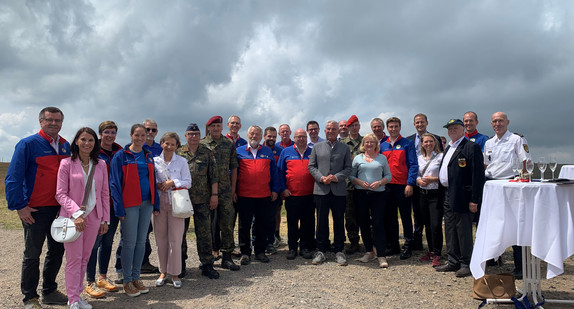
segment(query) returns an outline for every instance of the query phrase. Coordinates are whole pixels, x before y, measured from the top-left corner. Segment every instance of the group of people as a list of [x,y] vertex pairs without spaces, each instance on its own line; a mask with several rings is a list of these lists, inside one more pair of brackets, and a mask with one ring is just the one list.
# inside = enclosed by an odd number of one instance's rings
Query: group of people
[[[354,115],[347,120],[326,122],[324,140],[319,135],[319,122],[309,121],[305,129],[296,129],[292,138],[289,124],[264,129],[255,125],[249,127],[246,140],[240,137],[241,119],[234,115],[227,120],[228,133],[223,135],[223,117],[215,116],[207,120],[204,138],[197,123],[190,123],[185,130],[185,146],[176,132],[166,132],[156,144],[157,123],[150,118],[131,127],[129,144],[122,147],[115,142],[119,127],[112,121],[101,122],[97,133],[89,127],[80,128],[70,144],[59,133],[65,116],[57,107],[45,107],[39,114],[40,132],[21,140],[16,146],[5,181],[8,209],[17,210],[24,229],[25,243],[21,282],[24,308],[42,308],[42,304],[68,305],[72,308],[92,308],[80,295],[84,290],[84,273],[87,277],[86,293],[95,299],[118,289],[116,283],[122,283],[124,292],[132,298],[150,291],[139,277],[144,267],[149,268],[149,234],[153,225],[160,274],[154,285],[159,287],[168,283],[179,289],[186,272],[187,246],[186,236],[191,218],[173,217],[171,195],[172,190],[189,190],[194,209],[193,219],[202,276],[212,279],[220,278],[213,262],[221,257],[221,268],[237,271],[255,259],[266,264],[280,239],[281,208],[284,201],[287,214],[288,259],[293,260],[299,255],[318,266],[326,261],[328,251],[334,252],[337,265],[347,266],[347,255],[360,251],[361,237],[366,253],[356,261],[367,263],[375,260],[382,269],[390,267],[386,257],[397,254],[402,260],[411,258],[413,250],[423,250],[422,231],[426,234],[428,253],[419,259],[441,272],[454,271],[457,277],[468,277],[473,244],[472,224],[479,209],[485,180],[514,178],[510,161],[529,159],[528,146],[524,137],[508,132],[508,116],[500,111],[492,115],[491,123],[496,135],[490,138],[477,132],[478,116],[471,111],[464,114],[463,119],[451,119],[444,125],[451,141],[445,144],[438,135],[427,132],[428,120],[425,114],[416,114],[413,120],[416,133],[405,138],[401,134],[401,120],[393,116],[385,121],[375,117],[370,123],[372,132],[361,137],[359,119]],[[50,225],[58,215],[72,218],[75,226],[82,234],[76,241],[60,244],[50,236]],[[114,283],[107,275],[114,236],[119,224],[121,237],[116,256],[117,279]],[[56,280],[65,251],[66,295],[58,291]],[[48,248],[44,264],[41,302],[38,293],[40,256],[46,239]],[[444,219],[448,261],[441,264]],[[520,247],[515,247],[515,275],[521,271]],[[402,222],[404,244],[399,244],[398,211]],[[234,231],[237,220],[239,252],[235,251]],[[333,243],[329,238],[329,212],[333,223]],[[99,275],[96,281],[96,261],[99,265]]]

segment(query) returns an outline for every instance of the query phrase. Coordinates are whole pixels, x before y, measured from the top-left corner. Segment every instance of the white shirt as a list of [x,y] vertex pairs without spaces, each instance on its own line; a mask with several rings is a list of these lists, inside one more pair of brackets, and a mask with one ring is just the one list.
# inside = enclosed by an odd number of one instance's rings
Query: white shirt
[[461,138],[454,142],[450,141],[449,144],[449,148],[447,152],[444,156],[442,167],[440,168],[439,177],[440,182],[443,186],[448,187],[448,164],[450,161],[456,149],[459,145],[461,141],[465,138],[464,134]]
[[[154,164],[156,180],[157,183],[161,183],[169,180],[173,180],[176,188],[191,188],[192,181],[190,172],[188,164],[186,159],[174,153],[171,161],[166,163],[164,159],[163,151],[159,156],[154,157]],[[171,202],[171,194],[169,194],[170,204]],[[171,193],[171,190],[166,193]]]
[[[444,154],[442,153],[437,154],[433,151],[428,161],[423,154],[418,156],[418,164],[419,168],[418,175],[417,179],[420,179],[426,176],[435,177],[439,176],[439,172],[441,160]],[[424,187],[419,187],[423,189],[429,190],[434,189],[438,189],[438,182],[434,182]],[[422,175],[423,171],[427,165],[428,162],[428,166]]]
[[496,135],[488,140],[486,142],[484,148],[484,164],[487,165],[485,172],[485,177],[492,179],[508,179],[515,176],[511,164],[513,159],[517,159],[523,161],[531,158],[526,139],[509,131],[508,131],[499,139]]
[[[83,216],[83,218],[85,218],[89,215],[94,208],[95,208],[96,202],[95,184],[93,180],[92,181],[92,185],[88,197],[86,204],[86,210],[81,210],[81,209],[77,211],[71,216],[75,219],[80,218],[78,217]],[[89,161],[88,173],[82,168],[84,180],[84,189],[86,185],[87,185],[89,173],[93,167],[94,168],[91,158]]]
[[[308,144],[308,147],[311,148],[315,145],[313,144],[320,143],[318,142],[324,141],[324,139],[320,137],[318,137],[318,139],[316,143],[311,142],[311,140]],[[310,141],[310,138],[309,139]]]
[[415,135],[415,140],[414,145],[415,143],[415,149],[417,157],[420,156],[421,152],[420,145],[420,136],[417,132]]

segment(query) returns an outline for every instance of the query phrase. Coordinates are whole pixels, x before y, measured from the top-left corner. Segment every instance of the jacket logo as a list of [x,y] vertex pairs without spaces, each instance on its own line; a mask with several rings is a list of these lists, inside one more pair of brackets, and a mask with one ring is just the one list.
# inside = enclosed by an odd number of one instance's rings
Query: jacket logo
[[458,162],[459,167],[463,168],[466,167],[466,159],[464,158],[460,158],[459,157]]
[[476,139],[474,138],[470,138],[471,143],[472,142],[475,142]]
[[401,147],[401,145],[397,145],[396,148],[396,149],[400,149]]
[[66,153],[66,149],[62,147],[61,150],[62,153]]

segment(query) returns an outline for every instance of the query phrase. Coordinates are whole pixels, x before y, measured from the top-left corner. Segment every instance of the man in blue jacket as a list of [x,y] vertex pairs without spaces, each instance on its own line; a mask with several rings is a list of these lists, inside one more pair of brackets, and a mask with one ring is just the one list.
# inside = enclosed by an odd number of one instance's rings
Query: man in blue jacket
[[58,134],[61,129],[64,117],[62,111],[55,107],[46,107],[39,112],[39,120],[41,129],[38,133],[23,139],[17,144],[5,179],[6,196],[9,210],[16,210],[23,224],[25,239],[25,248],[22,263],[21,288],[24,298],[24,308],[42,308],[39,302],[37,291],[39,280],[40,257],[44,242],[47,238],[47,251],[43,269],[42,304],[66,305],[68,300],[64,294],[57,290],[56,278],[60,268],[64,251],[64,246],[53,239],[50,233],[51,222],[58,216],[60,206],[55,198],[58,168],[61,160],[70,155],[70,144]]

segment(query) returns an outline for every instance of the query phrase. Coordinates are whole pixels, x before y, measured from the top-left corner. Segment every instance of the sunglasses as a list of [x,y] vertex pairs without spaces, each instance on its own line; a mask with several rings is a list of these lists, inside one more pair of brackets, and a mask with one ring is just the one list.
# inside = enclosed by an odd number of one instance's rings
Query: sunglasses
[[149,132],[153,132],[153,133],[157,132],[157,129],[155,128],[146,128],[146,131]]

